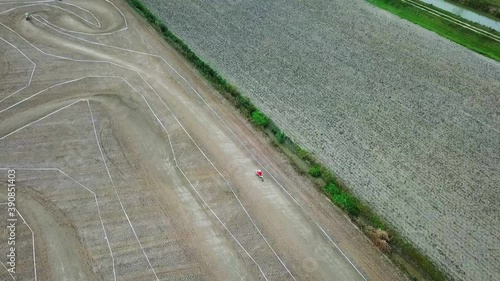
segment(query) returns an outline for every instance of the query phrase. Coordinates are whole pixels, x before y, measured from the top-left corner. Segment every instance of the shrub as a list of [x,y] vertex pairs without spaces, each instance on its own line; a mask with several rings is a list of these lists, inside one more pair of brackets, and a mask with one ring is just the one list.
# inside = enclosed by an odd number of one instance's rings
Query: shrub
[[311,176],[316,178],[321,176],[321,172],[319,168],[320,167],[314,166],[312,166],[308,172]]
[[301,159],[306,160],[309,158],[309,153],[307,151],[300,147],[297,147],[296,151],[298,155]]
[[285,134],[281,131],[278,131],[275,135],[277,139],[280,144],[283,144],[285,138]]
[[262,113],[258,110],[256,110],[252,112],[251,117],[251,121],[255,124],[262,127],[266,127],[269,123],[269,119]]

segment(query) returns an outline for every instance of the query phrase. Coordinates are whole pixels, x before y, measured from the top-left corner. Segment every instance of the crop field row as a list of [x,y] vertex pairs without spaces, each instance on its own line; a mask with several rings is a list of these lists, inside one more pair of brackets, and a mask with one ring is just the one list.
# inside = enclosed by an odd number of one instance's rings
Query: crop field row
[[157,15],[198,54],[245,94],[266,114],[270,116],[295,141],[309,150],[350,186],[353,192],[367,202],[402,234],[427,254],[454,278],[460,280],[492,280],[500,278],[496,265],[500,263],[499,236],[497,230],[500,226],[497,186],[500,179],[500,64],[361,1],[204,1],[170,1],[144,0],[148,7]]

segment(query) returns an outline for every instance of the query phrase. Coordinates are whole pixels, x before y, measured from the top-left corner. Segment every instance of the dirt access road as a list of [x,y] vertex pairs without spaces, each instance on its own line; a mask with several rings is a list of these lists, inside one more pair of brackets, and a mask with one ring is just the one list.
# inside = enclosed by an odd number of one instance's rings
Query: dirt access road
[[[162,40],[154,31],[121,1],[89,0],[59,1],[0,1],[0,170],[2,186],[6,185],[9,169],[15,169],[17,214],[16,247],[16,274],[9,273],[6,255],[1,256],[0,280],[245,280],[399,280],[403,278],[366,238],[305,179],[298,175],[287,163],[285,159],[230,106],[208,87]],[[0,194],[2,229],[7,224],[6,191]],[[7,231],[0,240],[0,252],[7,253]],[[258,168],[265,169],[265,181],[261,182],[253,173]],[[30,20],[23,19],[26,12],[32,16]]]

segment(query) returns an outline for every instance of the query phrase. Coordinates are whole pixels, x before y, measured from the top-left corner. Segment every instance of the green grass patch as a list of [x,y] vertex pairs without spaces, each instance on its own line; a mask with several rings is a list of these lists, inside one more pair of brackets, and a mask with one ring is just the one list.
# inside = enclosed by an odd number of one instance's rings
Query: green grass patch
[[[203,61],[181,40],[177,37],[152,13],[138,0],[127,0],[128,3],[150,23],[176,51],[184,57],[213,87],[236,107],[249,120],[269,136],[275,146],[287,156],[296,170],[303,174],[309,174],[313,183],[329,197],[331,201],[347,213],[351,218],[361,229],[370,226],[383,229],[395,234],[380,217],[373,213],[369,207],[351,194],[345,184],[318,161],[312,154],[295,143],[268,117],[255,107],[252,102],[235,87],[222,78],[215,70]],[[399,238],[391,240],[391,246],[396,250],[387,255],[413,279],[421,279],[421,275],[436,280],[446,280],[445,275],[424,255],[403,239]],[[393,3],[397,0],[373,0],[393,9],[388,3]]]
[[[366,0],[370,3],[378,7],[388,11],[402,18],[410,21],[436,33],[451,40],[472,50],[498,61],[500,61],[500,43],[485,36],[474,32],[449,21],[436,16],[410,5],[405,3],[400,0]],[[497,35],[500,34],[481,26],[475,23],[469,22],[452,14],[445,11],[439,10],[439,11],[475,26],[482,28]]]
[[482,1],[493,5],[494,6],[499,7],[500,9],[500,0],[484,0]]
[[321,176],[321,172],[320,168],[316,166],[313,166],[309,169],[308,174],[311,176],[317,178]]

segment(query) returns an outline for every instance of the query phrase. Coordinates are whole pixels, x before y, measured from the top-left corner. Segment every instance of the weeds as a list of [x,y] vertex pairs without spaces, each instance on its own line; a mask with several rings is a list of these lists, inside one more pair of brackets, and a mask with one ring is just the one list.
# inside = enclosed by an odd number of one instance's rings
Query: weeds
[[283,144],[285,140],[286,135],[282,132],[284,131],[279,131],[275,133],[275,136],[278,141],[278,143]]

